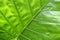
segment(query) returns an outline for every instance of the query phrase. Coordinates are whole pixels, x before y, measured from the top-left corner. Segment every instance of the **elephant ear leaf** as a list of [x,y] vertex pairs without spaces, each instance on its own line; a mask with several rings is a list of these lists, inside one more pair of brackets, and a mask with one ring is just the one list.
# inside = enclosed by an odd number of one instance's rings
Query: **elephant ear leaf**
[[[58,0],[52,0],[48,2],[47,5],[46,4],[42,10],[39,10],[41,11],[37,14],[39,15],[36,15],[34,19],[32,20],[28,26],[29,27],[26,27],[24,31],[22,33],[18,38],[18,40],[60,40],[60,1]],[[43,0],[43,2],[44,2],[44,1]],[[42,4],[41,3],[41,5],[42,5]],[[43,3],[43,5],[44,5],[44,4]]]
[[48,1],[46,0],[41,0],[43,1],[37,0],[0,0],[0,40],[12,40],[13,38],[13,40],[18,37],[21,33],[27,26],[38,13],[38,10],[42,8],[43,5],[44,7],[44,4]]

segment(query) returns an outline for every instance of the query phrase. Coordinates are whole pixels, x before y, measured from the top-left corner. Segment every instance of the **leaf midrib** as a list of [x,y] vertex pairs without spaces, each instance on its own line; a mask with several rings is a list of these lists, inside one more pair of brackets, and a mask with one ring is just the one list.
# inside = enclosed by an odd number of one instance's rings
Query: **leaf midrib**
[[[36,11],[36,13],[32,18],[30,22],[24,27],[22,32],[21,33],[23,32],[26,27],[30,25],[34,18],[46,7],[47,3],[49,3],[49,1],[45,4],[44,5],[41,9],[39,9],[37,13]],[[20,36],[20,35],[19,34],[19,36]]]

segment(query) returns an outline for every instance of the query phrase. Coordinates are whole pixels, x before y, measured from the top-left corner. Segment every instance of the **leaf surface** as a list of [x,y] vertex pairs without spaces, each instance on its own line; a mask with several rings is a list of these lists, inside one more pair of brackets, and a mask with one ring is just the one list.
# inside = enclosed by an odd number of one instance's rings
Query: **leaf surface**
[[[60,1],[58,0],[51,0],[51,1],[47,3],[48,4],[44,6],[44,7],[38,14],[32,21],[28,26],[29,27],[26,27],[24,31],[22,33],[18,38],[18,40],[60,40]],[[44,2],[44,1],[43,0],[43,2]]]
[[[17,37],[19,36],[26,26],[30,23],[33,18],[37,13],[38,10],[42,8],[40,7],[44,5],[39,5],[44,1],[42,0],[43,1],[37,0],[0,0],[0,40],[9,40],[13,39],[13,40]],[[43,4],[47,1],[45,0],[45,2]],[[5,36],[5,37],[4,38],[4,36]]]

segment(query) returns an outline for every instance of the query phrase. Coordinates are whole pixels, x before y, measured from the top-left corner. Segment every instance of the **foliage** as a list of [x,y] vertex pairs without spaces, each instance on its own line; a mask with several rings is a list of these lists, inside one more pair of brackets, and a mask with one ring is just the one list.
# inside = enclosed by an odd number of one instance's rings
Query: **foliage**
[[60,40],[60,13],[59,15],[60,11],[60,1],[58,0],[49,0],[51,1],[47,0],[0,0],[0,40]]

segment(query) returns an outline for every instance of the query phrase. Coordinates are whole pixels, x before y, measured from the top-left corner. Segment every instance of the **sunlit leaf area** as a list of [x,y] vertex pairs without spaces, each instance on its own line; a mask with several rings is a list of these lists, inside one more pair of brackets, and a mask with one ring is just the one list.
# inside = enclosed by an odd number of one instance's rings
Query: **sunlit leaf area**
[[60,0],[0,0],[0,40],[60,40]]

